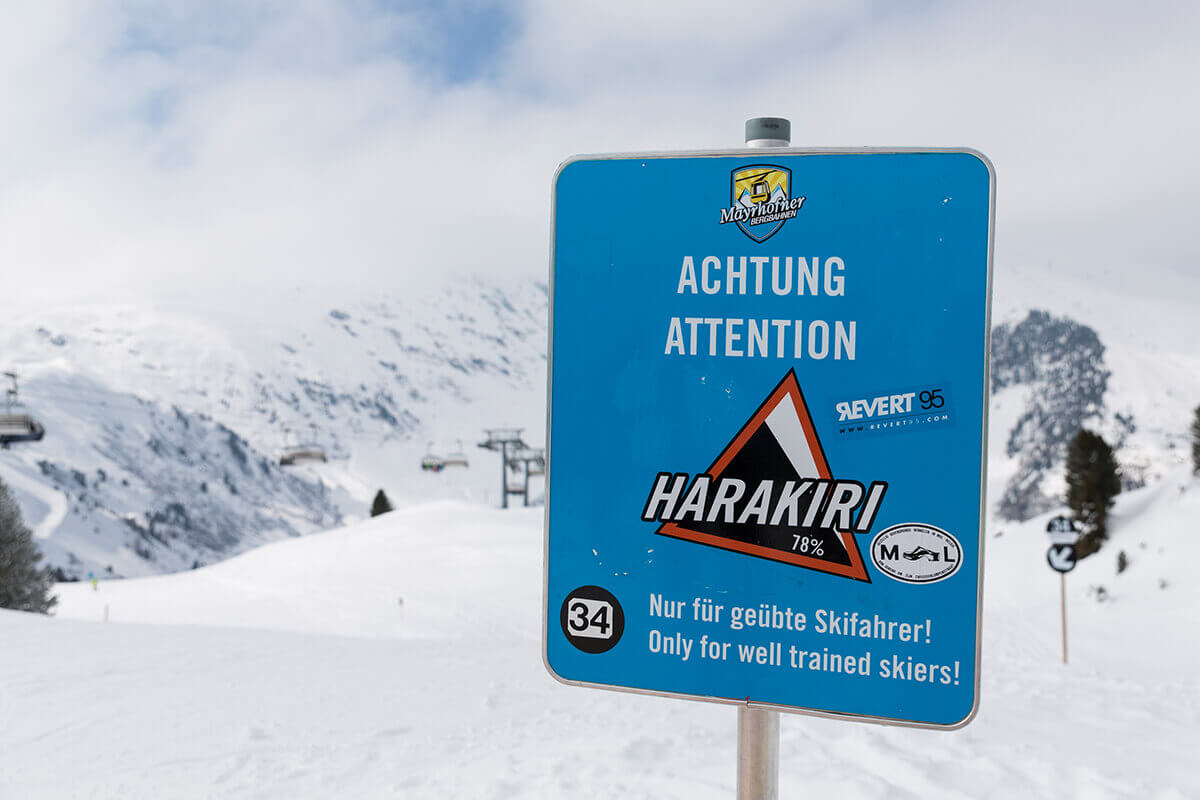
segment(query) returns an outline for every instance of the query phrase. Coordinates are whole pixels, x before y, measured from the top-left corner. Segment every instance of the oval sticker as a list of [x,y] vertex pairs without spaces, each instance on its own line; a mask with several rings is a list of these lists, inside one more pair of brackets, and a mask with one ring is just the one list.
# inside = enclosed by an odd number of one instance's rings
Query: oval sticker
[[930,583],[942,580],[954,574],[961,564],[962,552],[958,541],[953,535],[939,528],[921,523],[904,523],[884,529],[872,540],[871,555],[874,564],[880,571],[896,580],[907,583]]

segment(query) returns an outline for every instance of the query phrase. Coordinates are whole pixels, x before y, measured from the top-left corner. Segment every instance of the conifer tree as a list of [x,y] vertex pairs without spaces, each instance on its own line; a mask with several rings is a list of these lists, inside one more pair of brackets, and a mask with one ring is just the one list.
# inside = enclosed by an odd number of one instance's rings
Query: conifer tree
[[38,566],[41,556],[34,543],[32,533],[24,523],[18,506],[7,486],[0,480],[0,608],[46,613],[55,605],[57,599],[49,594],[53,579],[50,569]]
[[1193,473],[1200,476],[1200,405],[1195,409],[1194,418],[1191,426],[1192,442],[1192,453]]
[[1076,545],[1076,555],[1081,558],[1098,551],[1107,537],[1107,514],[1121,488],[1119,472],[1113,450],[1100,435],[1085,429],[1080,431],[1072,440],[1068,448],[1066,467],[1066,502],[1074,513],[1074,518],[1085,524],[1085,531]]
[[380,489],[374,498],[371,508],[371,517],[375,517],[393,510],[393,507],[382,489]]

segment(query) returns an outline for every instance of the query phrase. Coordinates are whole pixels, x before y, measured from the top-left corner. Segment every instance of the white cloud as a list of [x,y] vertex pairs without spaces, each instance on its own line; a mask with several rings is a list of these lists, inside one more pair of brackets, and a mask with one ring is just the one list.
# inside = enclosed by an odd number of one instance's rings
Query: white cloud
[[422,55],[421,42],[443,41],[430,28],[429,11],[385,14],[371,5],[309,1],[293,4],[82,4],[49,1],[23,6],[0,34],[0,259],[9,283],[0,308],[23,308],[55,300],[161,298],[213,303],[230,294],[300,284],[331,293],[358,294],[378,284],[399,291],[430,274],[462,270],[543,275],[546,262],[550,179],[557,162],[573,153],[738,145],[743,119],[764,113],[790,116],[797,145],[971,145],[992,157],[999,175],[998,257],[1025,264],[1153,263],[1193,270],[1200,250],[1190,213],[1200,199],[1200,164],[1192,143],[1200,129],[1193,98],[1200,68],[1193,43],[1200,27],[1193,5],[1001,4],[877,4],[561,3],[533,1],[518,10],[517,31],[472,82],[452,82]]

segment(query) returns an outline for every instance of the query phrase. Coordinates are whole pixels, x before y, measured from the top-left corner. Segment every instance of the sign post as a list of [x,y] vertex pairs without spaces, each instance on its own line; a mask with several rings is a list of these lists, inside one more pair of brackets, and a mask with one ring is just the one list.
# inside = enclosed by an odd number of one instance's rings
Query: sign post
[[1075,521],[1060,514],[1048,521],[1046,530],[1052,543],[1047,553],[1047,560],[1052,569],[1060,574],[1060,600],[1062,643],[1062,660],[1064,664],[1068,663],[1067,628],[1067,621],[1065,591],[1065,574],[1074,569],[1077,562],[1075,548],[1080,535]]
[[[754,708],[747,704],[738,706],[738,727],[737,800],[778,800],[779,711]],[[790,143],[790,120],[778,118],[754,118],[746,121],[745,140],[748,148],[788,147]]]
[[564,683],[739,705],[739,789],[744,797],[771,797],[777,789],[778,711],[950,730],[969,723],[978,706],[989,320],[994,180],[990,163],[975,151],[946,149],[790,149],[779,127],[751,136],[767,148],[576,157],[563,163],[554,179],[543,658],[550,673]]
[[1062,639],[1062,660],[1064,665],[1068,663],[1067,626],[1066,601],[1065,598],[1065,573],[1060,572],[1060,608]]
[[738,713],[737,800],[778,800],[778,763],[780,719],[778,711],[754,708],[740,704]]

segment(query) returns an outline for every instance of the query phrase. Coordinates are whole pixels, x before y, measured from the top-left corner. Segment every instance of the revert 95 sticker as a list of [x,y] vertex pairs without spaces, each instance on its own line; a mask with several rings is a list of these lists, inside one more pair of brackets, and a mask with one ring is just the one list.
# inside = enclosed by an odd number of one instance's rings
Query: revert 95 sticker
[[931,382],[918,386],[892,390],[864,392],[839,398],[831,406],[831,416],[837,426],[838,436],[845,437],[883,433],[922,431],[949,426],[953,423],[954,415],[950,385],[945,382]]

